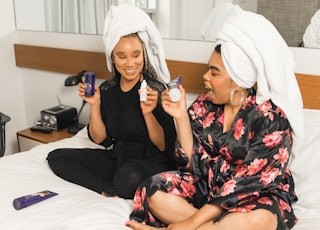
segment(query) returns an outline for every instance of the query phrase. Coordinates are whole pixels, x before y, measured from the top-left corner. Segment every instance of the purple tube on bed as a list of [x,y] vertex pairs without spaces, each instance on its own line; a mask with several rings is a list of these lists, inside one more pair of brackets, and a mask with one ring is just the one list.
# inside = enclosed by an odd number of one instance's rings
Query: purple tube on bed
[[47,190],[36,193],[32,194],[31,194],[17,198],[13,200],[13,205],[16,210],[19,210],[25,208],[29,206],[47,199],[59,194]]

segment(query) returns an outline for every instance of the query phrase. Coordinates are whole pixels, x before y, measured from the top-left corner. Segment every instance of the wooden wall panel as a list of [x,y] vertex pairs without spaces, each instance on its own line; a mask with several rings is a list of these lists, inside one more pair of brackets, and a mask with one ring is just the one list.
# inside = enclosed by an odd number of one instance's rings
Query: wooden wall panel
[[315,109],[320,109],[320,76],[315,75],[311,75],[296,73],[297,80],[299,85],[303,100],[304,106],[304,108]]
[[105,79],[111,76],[111,74],[107,68],[105,55],[104,53],[96,52],[74,50],[55,48],[43,47],[26,45],[18,44],[14,44],[16,63],[17,66],[49,71],[70,74],[68,75],[73,75],[83,70],[95,72],[97,78]]
[[[105,53],[54,48],[33,46],[20,44],[15,44],[14,46],[16,62],[16,66],[36,69],[63,73],[72,75],[77,73],[82,70],[93,71],[96,73],[97,78],[105,79],[111,77],[111,73],[107,71]],[[180,75],[182,76],[182,83],[187,92],[192,93],[201,93],[205,91],[202,80],[202,76],[207,70],[207,64],[170,60],[166,60],[172,79]],[[295,73],[296,75],[303,98],[305,108],[316,109],[320,109],[320,76]]]

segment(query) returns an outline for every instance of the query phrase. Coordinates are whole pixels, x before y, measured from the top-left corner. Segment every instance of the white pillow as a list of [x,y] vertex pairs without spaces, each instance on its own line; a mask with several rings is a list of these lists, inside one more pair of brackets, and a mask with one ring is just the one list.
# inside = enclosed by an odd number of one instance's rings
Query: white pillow
[[299,200],[294,204],[294,208],[302,212],[309,212],[312,210],[318,209],[318,213],[320,218],[320,197],[318,193],[320,190],[320,110],[304,109],[304,119],[305,125],[304,136],[301,143],[300,152],[296,152],[292,154],[292,158],[289,166],[291,169],[295,182],[295,190],[297,194]]
[[189,107],[196,99],[199,95],[199,94],[190,93],[186,93],[186,99],[187,107]]

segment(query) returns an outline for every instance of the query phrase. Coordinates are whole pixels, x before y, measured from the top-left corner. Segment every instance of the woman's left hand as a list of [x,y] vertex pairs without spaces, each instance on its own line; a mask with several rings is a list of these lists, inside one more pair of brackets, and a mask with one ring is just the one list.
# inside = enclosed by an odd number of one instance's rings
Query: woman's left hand
[[[144,116],[145,115],[151,113],[156,108],[158,100],[158,91],[152,90],[148,85],[147,87],[147,100],[145,101],[141,101],[140,104],[141,109]],[[139,95],[140,93],[140,88],[139,90]]]

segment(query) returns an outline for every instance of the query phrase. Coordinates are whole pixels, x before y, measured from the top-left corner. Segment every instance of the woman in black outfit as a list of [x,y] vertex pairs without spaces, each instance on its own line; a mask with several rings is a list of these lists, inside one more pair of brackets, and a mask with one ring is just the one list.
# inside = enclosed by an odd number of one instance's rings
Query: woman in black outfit
[[[95,86],[95,95],[90,97],[84,96],[84,84],[80,83],[78,87],[80,97],[90,104],[90,118],[88,128],[88,136],[92,141],[105,147],[105,149],[58,149],[51,152],[47,158],[49,164],[54,173],[66,180],[83,186],[104,195],[132,199],[136,188],[147,178],[157,173],[175,168],[172,157],[176,138],[176,131],[172,117],[165,113],[161,105],[159,95],[166,88],[153,67],[150,63],[144,43],[136,32],[120,37],[111,54],[113,78],[105,81],[99,87]],[[142,103],[139,99],[139,89],[143,78],[147,83],[148,100]]]

